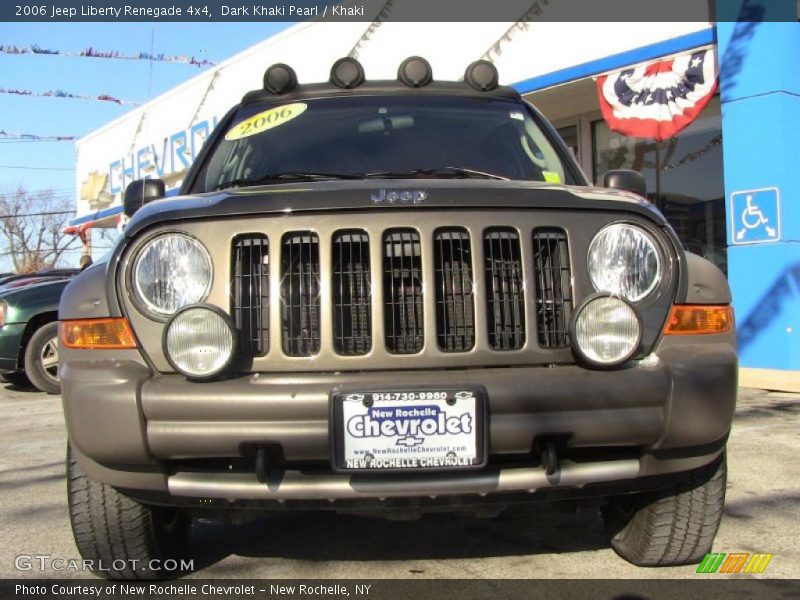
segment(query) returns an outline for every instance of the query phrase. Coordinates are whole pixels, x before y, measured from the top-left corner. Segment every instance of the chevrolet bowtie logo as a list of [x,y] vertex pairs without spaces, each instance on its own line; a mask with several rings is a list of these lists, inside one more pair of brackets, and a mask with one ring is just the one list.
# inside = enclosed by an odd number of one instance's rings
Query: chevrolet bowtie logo
[[423,443],[424,440],[421,438],[410,436],[406,436],[406,437],[398,439],[396,443],[398,445],[403,445],[407,447],[412,447]]
[[105,189],[108,177],[108,175],[95,171],[90,173],[85,181],[81,184],[81,199],[90,201],[98,199],[101,192]]

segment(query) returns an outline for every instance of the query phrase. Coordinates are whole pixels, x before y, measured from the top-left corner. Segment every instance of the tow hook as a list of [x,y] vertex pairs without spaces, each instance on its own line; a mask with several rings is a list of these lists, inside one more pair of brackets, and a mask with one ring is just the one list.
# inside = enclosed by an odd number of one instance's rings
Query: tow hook
[[555,446],[552,442],[547,442],[544,447],[541,454],[542,465],[543,465],[546,475],[551,476],[558,470],[559,462]]
[[263,484],[267,482],[268,478],[268,469],[266,452],[264,448],[258,448],[256,453],[255,462],[255,470],[258,481]]

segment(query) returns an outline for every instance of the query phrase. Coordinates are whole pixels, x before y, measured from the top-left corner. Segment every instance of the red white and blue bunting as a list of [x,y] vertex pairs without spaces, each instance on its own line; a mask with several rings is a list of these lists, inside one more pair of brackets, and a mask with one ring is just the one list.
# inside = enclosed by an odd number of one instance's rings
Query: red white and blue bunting
[[649,138],[659,141],[672,137],[691,123],[703,110],[716,91],[718,71],[714,49],[706,49],[644,64],[599,77],[597,81],[600,106],[605,119],[611,129],[627,136]]
[[25,89],[0,87],[0,94],[22,96],[72,99],[105,102],[109,102],[121,105],[139,106],[142,102],[119,99],[107,94],[94,95],[78,94],[56,89],[57,90],[36,91]]
[[0,130],[0,141],[8,140],[23,141],[30,141],[34,142],[41,141],[55,142],[68,141],[74,141],[78,139],[78,136],[72,136],[40,135],[25,133],[10,132],[5,130]]
[[126,60],[141,60],[145,61],[184,64],[201,68],[215,65],[216,63],[205,59],[201,59],[188,55],[169,55],[162,53],[155,54],[146,52],[141,52],[129,54],[114,50],[108,51],[99,50],[92,47],[88,47],[80,51],[74,52],[44,48],[34,44],[28,46],[0,45],[0,54],[21,55],[27,54],[34,55],[109,59]]

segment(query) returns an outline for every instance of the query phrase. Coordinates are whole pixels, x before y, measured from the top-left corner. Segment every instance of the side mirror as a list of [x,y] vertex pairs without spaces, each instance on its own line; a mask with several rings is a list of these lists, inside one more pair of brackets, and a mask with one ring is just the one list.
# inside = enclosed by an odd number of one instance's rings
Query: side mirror
[[622,190],[631,192],[647,199],[647,185],[644,177],[640,172],[632,170],[610,170],[605,173],[603,180],[603,186],[607,188]]
[[123,203],[125,215],[130,217],[143,206],[151,201],[160,199],[165,197],[166,193],[165,182],[160,179],[140,179],[134,181],[127,186],[124,195]]

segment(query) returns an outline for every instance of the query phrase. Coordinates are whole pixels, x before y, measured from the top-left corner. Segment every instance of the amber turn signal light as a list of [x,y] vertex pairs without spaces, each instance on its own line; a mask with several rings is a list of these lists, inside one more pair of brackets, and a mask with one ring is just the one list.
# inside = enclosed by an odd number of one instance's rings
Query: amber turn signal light
[[81,349],[129,349],[136,348],[136,342],[128,320],[124,318],[103,318],[99,319],[66,320],[61,322],[61,341],[65,347]]
[[718,334],[730,332],[733,327],[733,313],[731,305],[673,305],[664,331],[664,335],[685,335],[708,334]]

